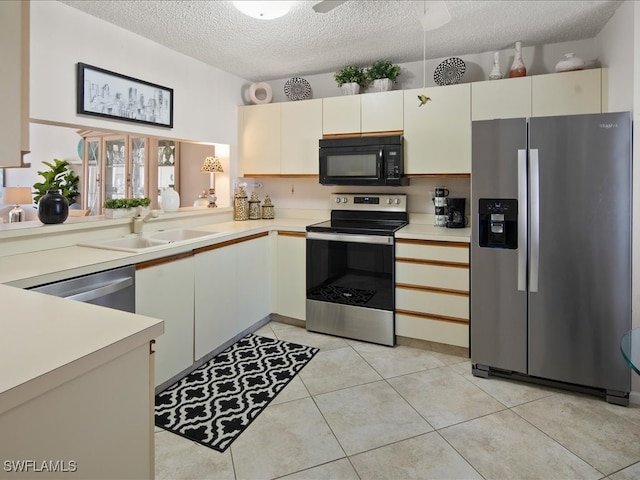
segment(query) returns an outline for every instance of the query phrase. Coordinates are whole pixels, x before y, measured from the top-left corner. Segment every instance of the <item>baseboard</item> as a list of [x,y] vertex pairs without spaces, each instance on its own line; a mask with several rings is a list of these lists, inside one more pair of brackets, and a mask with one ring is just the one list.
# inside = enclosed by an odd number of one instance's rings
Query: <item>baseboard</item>
[[396,335],[396,344],[399,345],[446,354],[462,357],[468,359],[470,356],[469,348],[451,345],[430,341]]

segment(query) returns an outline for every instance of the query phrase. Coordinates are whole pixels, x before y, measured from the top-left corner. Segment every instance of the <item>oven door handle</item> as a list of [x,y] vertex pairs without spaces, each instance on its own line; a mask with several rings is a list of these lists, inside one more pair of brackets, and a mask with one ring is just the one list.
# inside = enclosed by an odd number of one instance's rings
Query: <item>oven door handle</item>
[[393,245],[393,236],[366,235],[350,234],[331,233],[311,232],[307,232],[306,235],[307,240],[320,240],[359,243]]

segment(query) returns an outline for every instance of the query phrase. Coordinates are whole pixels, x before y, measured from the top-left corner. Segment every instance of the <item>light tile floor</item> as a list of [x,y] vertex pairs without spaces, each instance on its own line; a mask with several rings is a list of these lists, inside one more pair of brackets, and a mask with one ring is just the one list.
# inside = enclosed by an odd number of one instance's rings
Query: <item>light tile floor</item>
[[368,479],[587,479],[636,480],[640,478],[640,406],[622,407],[611,405],[598,398],[502,379],[483,379],[472,377],[469,359],[401,346],[391,348],[307,332],[304,328],[273,322],[258,330],[258,334],[321,348],[320,352],[239,437],[226,452],[220,453],[163,430],[156,428],[156,479],[190,479],[249,480],[282,478],[335,480]]

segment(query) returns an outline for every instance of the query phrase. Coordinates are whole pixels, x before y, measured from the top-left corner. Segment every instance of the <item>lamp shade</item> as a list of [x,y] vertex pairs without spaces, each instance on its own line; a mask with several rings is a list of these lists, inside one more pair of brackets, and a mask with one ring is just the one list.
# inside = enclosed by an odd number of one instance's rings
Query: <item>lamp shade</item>
[[203,173],[223,173],[222,165],[217,157],[206,157],[202,166],[201,171]]
[[32,193],[30,187],[6,187],[3,189],[2,202],[5,204],[19,205],[24,204],[28,204],[32,203]]

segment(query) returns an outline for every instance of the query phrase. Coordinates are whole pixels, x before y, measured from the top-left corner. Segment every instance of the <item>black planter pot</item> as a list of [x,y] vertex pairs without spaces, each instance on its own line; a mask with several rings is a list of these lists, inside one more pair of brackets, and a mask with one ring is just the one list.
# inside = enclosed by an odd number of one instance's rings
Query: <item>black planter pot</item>
[[57,190],[50,190],[38,201],[38,217],[43,224],[57,224],[62,223],[68,218],[69,208],[68,200]]

